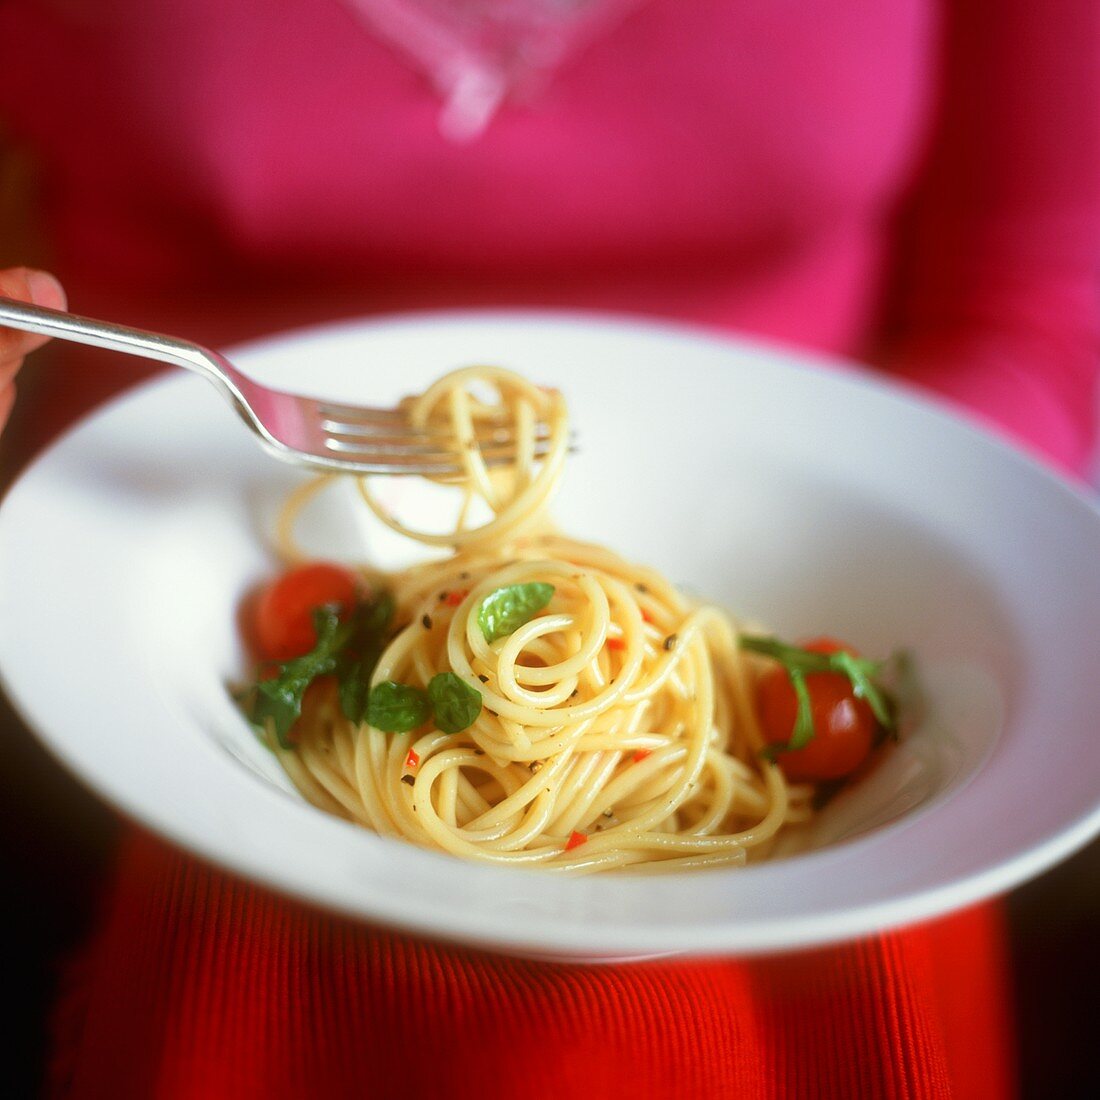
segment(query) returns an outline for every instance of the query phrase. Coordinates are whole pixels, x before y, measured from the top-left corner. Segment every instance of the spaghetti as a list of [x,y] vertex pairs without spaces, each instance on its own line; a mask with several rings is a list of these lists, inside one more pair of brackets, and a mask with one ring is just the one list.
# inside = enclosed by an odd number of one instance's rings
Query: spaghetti
[[[443,677],[465,697],[481,699],[471,723],[453,733],[438,716],[398,733],[345,717],[332,684],[308,695],[290,747],[271,744],[289,775],[308,801],[377,832],[482,862],[578,873],[625,868],[653,872],[744,862],[770,852],[782,831],[809,818],[813,786],[789,784],[779,767],[765,759],[752,696],[756,660],[739,648],[737,627],[723,610],[694,604],[657,573],[554,531],[546,510],[559,482],[570,440],[563,398],[498,368],[470,368],[447,375],[405,406],[411,423],[445,432],[462,463],[461,474],[442,479],[459,497],[454,528],[440,534],[416,531],[384,508],[368,480],[359,483],[364,501],[385,525],[425,544],[453,547],[451,555],[386,577],[400,626],[377,659],[370,685],[400,685],[424,698]],[[290,498],[278,527],[282,553],[292,563],[303,556],[293,539],[295,523],[304,503],[333,479],[320,477]],[[529,604],[501,626],[488,614],[513,596]],[[500,467],[492,463],[503,440],[517,457]]]

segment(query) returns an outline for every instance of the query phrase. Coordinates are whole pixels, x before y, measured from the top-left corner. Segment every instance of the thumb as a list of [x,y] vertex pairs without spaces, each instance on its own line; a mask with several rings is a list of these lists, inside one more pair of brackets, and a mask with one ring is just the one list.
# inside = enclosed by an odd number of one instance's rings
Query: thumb
[[[59,281],[52,275],[46,272],[27,268],[15,268],[0,271],[0,294],[21,301],[56,309],[66,309],[66,295]],[[23,356],[45,343],[47,338],[0,327],[0,375],[16,367]],[[0,376],[0,386],[6,380]]]
[[50,308],[63,310],[68,306],[65,292],[57,278],[48,272],[31,269],[23,269],[28,298],[34,304]]
[[[0,294],[26,301],[49,308],[62,309],[66,308],[66,295],[58,280],[48,273],[32,269],[18,268],[0,271]],[[10,414],[15,395],[14,379],[25,354],[44,343],[46,338],[0,328],[0,430],[2,430]]]

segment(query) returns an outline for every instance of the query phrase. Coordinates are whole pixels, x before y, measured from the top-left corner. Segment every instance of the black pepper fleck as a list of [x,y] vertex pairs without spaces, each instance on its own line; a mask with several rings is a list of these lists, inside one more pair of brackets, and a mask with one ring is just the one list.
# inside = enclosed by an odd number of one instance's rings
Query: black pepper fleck
[[401,777],[401,782],[405,783],[411,786],[415,784],[415,779],[411,774],[406,774]]
[[489,677],[483,674],[479,674],[478,678],[482,683],[486,683],[489,681]]
[[678,639],[678,635],[674,633],[664,638],[663,647],[666,651],[671,651]]
[[427,614],[422,616],[421,622],[425,630],[431,630],[433,625],[431,617]]

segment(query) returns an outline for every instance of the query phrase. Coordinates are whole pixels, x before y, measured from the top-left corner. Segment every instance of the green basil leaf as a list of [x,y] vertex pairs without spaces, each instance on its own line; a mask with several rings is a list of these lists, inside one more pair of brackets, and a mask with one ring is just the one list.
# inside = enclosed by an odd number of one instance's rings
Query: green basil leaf
[[797,700],[796,718],[790,739],[786,742],[779,742],[766,745],[761,751],[762,756],[774,763],[780,754],[802,748],[812,740],[815,734],[815,726],[813,718],[812,703],[803,673],[796,668],[787,668],[788,677]]
[[389,591],[381,591],[372,602],[361,606],[356,619],[356,639],[365,636],[372,639],[384,637],[390,627],[395,611],[395,600]]
[[892,723],[892,717],[885,698],[871,678],[879,672],[879,664],[857,658],[842,651],[831,655],[831,663],[836,670],[847,676],[852,685],[855,696],[866,700],[879,724],[888,729]]
[[294,749],[287,736],[301,713],[302,700],[308,686],[319,676],[333,672],[337,665],[337,654],[347,637],[347,631],[343,628],[335,608],[324,606],[316,609],[313,616],[317,639],[314,649],[304,655],[281,664],[274,678],[260,681],[256,684],[248,714],[249,720],[262,729],[266,729],[270,718],[281,748]]
[[796,719],[790,740],[785,747],[787,751],[794,751],[803,747],[814,737],[815,731],[810,695],[803,674],[796,670],[789,670],[788,674],[798,702]]
[[385,681],[376,685],[370,692],[367,708],[367,721],[373,727],[388,732],[406,732],[418,727],[428,720],[432,711],[431,703],[426,693],[417,688],[391,681]]
[[339,682],[339,699],[341,710],[348,719],[357,723],[365,719],[368,706],[371,680],[378,661],[385,647],[387,633],[394,614],[395,604],[392,596],[387,592],[383,592],[371,602],[360,605],[352,616],[348,643],[339,658],[336,672]]
[[282,677],[262,682],[256,685],[248,715],[250,721],[262,731],[266,730],[270,719],[279,744],[284,749],[294,749],[293,743],[289,741],[288,735],[301,713],[302,696],[309,681],[300,682]]
[[548,604],[555,590],[553,585],[540,582],[532,582],[499,588],[489,594],[482,602],[478,611],[478,623],[486,640],[490,642],[510,634],[529,621]]
[[473,724],[482,710],[482,695],[453,672],[443,672],[434,676],[428,686],[428,694],[434,707],[435,723],[438,729],[449,734],[459,733]]
[[339,662],[336,671],[339,683],[338,696],[341,711],[352,722],[359,723],[365,719],[369,699],[371,675],[381,652],[372,654],[369,659],[358,659],[346,657]]

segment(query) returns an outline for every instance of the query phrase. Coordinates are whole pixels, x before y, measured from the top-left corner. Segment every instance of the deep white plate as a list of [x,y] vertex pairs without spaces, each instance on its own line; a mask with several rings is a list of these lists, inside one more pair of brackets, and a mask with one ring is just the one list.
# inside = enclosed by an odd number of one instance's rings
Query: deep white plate
[[[105,798],[170,839],[236,871],[327,906],[413,931],[535,955],[595,958],[659,952],[754,952],[832,941],[931,916],[1010,888],[1084,844],[1100,827],[1100,754],[1094,750],[1100,679],[1094,668],[1100,619],[1100,514],[1086,498],[1002,444],[851,368],[671,327],[581,317],[484,313],[420,316],[319,329],[250,346],[233,356],[248,371],[275,384],[370,403],[388,403],[458,364],[498,362],[566,392],[581,442],[554,510],[565,529],[662,569],[676,581],[788,635],[839,634],[871,656],[905,645],[918,656],[932,701],[928,719],[870,778],[823,813],[812,853],[744,869],[653,877],[564,878],[469,864],[362,831],[302,803],[236,711],[225,688],[243,669],[234,616],[243,592],[273,568],[268,539],[280,500],[303,475],[265,455],[207,382],[175,374],[123,397],[68,434],[26,473],[0,508],[0,667],[9,696],[55,754]],[[396,562],[404,551],[365,522],[351,495],[335,494],[313,509],[307,540],[319,555]]]

